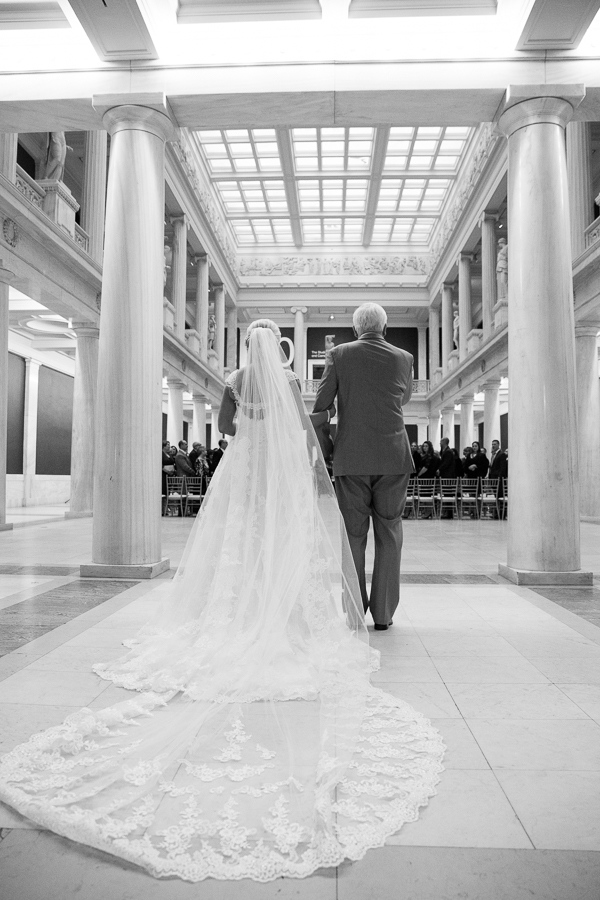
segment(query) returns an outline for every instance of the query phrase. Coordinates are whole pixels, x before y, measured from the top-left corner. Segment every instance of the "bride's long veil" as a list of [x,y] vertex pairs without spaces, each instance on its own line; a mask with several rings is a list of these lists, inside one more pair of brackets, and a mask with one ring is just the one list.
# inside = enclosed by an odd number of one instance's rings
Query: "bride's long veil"
[[174,875],[194,881],[207,877],[268,880],[284,875],[301,878],[322,866],[361,856],[411,818],[434,791],[443,750],[437,733],[413,709],[370,686],[369,671],[377,667],[377,654],[369,648],[357,579],[333,489],[296,381],[283,370],[278,342],[270,328],[255,328],[250,335],[248,361],[237,394],[237,432],[217,469],[174,579],[153,592],[160,609],[130,644],[131,651],[119,661],[96,666],[95,671],[116,684],[137,691],[132,699],[102,711],[84,710],[6,755],[0,765],[0,797],[34,820],[58,832],[145,866],[155,875]]

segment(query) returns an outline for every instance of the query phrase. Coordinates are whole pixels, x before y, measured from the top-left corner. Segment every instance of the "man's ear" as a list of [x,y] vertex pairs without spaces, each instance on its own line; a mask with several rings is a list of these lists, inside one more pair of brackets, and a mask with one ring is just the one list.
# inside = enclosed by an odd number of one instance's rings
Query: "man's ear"
[[352,329],[353,332],[355,337],[358,338],[358,333],[356,328],[353,324]]
[[383,328],[382,335],[385,337],[387,330],[387,323]]

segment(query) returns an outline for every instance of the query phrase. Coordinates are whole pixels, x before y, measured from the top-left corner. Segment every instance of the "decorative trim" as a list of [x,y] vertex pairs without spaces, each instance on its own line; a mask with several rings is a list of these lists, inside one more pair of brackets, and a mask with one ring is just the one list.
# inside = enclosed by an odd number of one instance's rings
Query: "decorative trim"
[[19,238],[19,231],[15,222],[11,218],[6,218],[3,220],[2,231],[3,241],[13,248],[17,245]]
[[239,257],[237,270],[240,277],[277,277],[283,275],[296,275],[325,276],[339,275],[345,278],[349,275],[428,275],[430,271],[430,255],[390,256],[332,256]]

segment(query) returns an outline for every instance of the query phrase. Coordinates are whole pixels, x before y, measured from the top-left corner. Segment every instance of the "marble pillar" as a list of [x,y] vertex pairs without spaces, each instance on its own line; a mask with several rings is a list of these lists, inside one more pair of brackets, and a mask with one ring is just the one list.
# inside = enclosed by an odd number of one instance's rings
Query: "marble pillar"
[[598,350],[597,337],[600,330],[599,322],[578,323],[575,328],[578,422],[578,437],[580,484],[580,512],[582,517],[600,522],[600,392],[598,372]]
[[6,522],[6,481],[8,413],[8,345],[9,323],[9,286],[14,277],[14,273],[4,267],[2,259],[0,261],[0,531],[10,530],[14,527]]
[[185,215],[170,219],[173,228],[172,263],[172,294],[171,301],[175,310],[175,334],[181,341],[185,341],[186,297],[187,251],[187,221]]
[[441,318],[442,336],[442,364],[443,376],[446,377],[449,371],[450,354],[453,350],[453,306],[452,285],[443,283],[442,290]]
[[292,307],[291,311],[294,315],[294,352],[293,369],[303,385],[306,376],[306,356],[305,333],[305,316],[307,312],[307,307]]
[[247,362],[247,356],[248,350],[246,342],[246,331],[243,329],[241,329],[240,337],[239,354],[239,368],[246,366]]
[[585,230],[593,220],[593,198],[591,163],[592,156],[591,139],[591,122],[569,122],[566,129],[567,165],[567,170],[570,212],[572,258],[576,259],[585,249]]
[[482,250],[481,256],[482,270],[482,316],[483,324],[482,328],[484,341],[489,339],[494,329],[494,308],[497,298],[496,257],[496,235],[495,230],[497,218],[497,213],[484,212],[481,221],[481,228]]
[[[572,272],[568,188],[565,146],[565,127],[573,113],[573,104],[559,96],[535,96],[533,85],[531,97],[506,108],[499,120],[499,129],[508,137],[508,230],[511,248],[508,291],[511,305],[508,330],[510,468],[507,566],[500,565],[499,573],[516,583],[551,584],[592,583],[592,574],[580,571],[579,487]],[[576,87],[570,90],[575,103],[581,99]],[[545,448],[543,453],[532,452],[532,448]]]
[[75,518],[91,516],[93,512],[93,480],[96,443],[95,433],[99,330],[97,326],[83,322],[73,322],[73,328],[77,336],[77,343],[75,363],[71,452],[71,487],[69,511],[65,513],[65,518]]
[[459,453],[462,453],[462,449],[467,446],[471,445],[474,439],[474,421],[473,396],[462,397],[459,401],[461,406],[460,415],[460,442]]
[[195,328],[199,335],[200,345],[200,357],[202,361],[206,363],[208,359],[208,333],[209,311],[209,270],[210,266],[208,256],[204,255],[199,255],[195,257],[197,269],[197,276],[195,300]]
[[0,173],[10,181],[14,183],[16,174],[16,168],[18,133],[0,133]]
[[34,504],[34,488],[36,471],[37,453],[38,394],[39,390],[39,376],[40,362],[27,357],[26,361],[24,411],[23,456],[24,495],[23,506],[29,506]]
[[172,445],[178,447],[179,441],[183,440],[183,393],[186,387],[179,379],[167,377],[167,384],[168,393],[167,406],[167,438]]
[[433,445],[435,451],[439,450],[440,440],[440,429],[441,423],[439,411],[433,411],[429,417],[429,439]]
[[471,303],[471,265],[472,255],[468,253],[460,253],[458,259],[458,266],[459,278],[458,282],[459,322],[459,359],[461,362],[467,357],[467,339],[472,326]]
[[107,151],[108,133],[103,130],[86,132],[84,166],[84,178],[81,211],[81,226],[88,235],[88,253],[97,262],[101,263],[103,254],[105,209],[107,173]]
[[227,326],[226,364],[228,369],[232,371],[237,368],[237,307],[232,307],[227,312],[226,320]]
[[491,444],[494,439],[500,442],[500,405],[499,394],[501,381],[498,379],[491,379],[483,384],[484,400],[484,444],[488,452],[488,457],[491,450]]
[[442,422],[442,437],[447,437],[450,443],[450,447],[454,447],[455,441],[454,433],[455,417],[455,412],[454,405],[445,407],[441,409]]
[[418,329],[418,380],[427,380],[427,330],[425,326],[419,326]]
[[439,339],[440,323],[440,309],[431,306],[429,310],[429,376],[431,380],[435,371],[440,368],[440,343]]
[[225,289],[223,285],[218,285],[215,289],[215,310],[216,326],[215,349],[217,356],[217,369],[220,376],[223,376],[225,350]]
[[161,559],[161,474],[164,230],[164,169],[165,141],[176,135],[168,116],[150,107],[126,105],[109,109],[102,119],[111,136],[111,153],[108,179],[98,371],[92,565],[80,567],[83,575],[105,577],[119,576],[149,578],[169,569],[169,559]]
[[192,442],[200,442],[202,446],[206,446],[206,406],[207,400],[206,396],[194,392],[192,396],[193,400]]
[[215,449],[218,445],[218,441],[222,438],[218,428],[218,422],[220,407],[216,407],[212,404],[211,411],[211,439],[212,449]]

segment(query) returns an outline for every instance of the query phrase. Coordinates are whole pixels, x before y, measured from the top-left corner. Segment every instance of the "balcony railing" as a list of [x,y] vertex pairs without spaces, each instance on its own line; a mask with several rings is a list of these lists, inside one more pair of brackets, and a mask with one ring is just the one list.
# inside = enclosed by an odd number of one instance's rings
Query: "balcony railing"
[[[430,384],[429,380],[420,379],[413,381],[413,395],[423,395],[428,393]],[[317,379],[304,380],[304,393],[310,396],[316,394],[320,381]]]
[[89,237],[87,233],[77,224],[75,224],[75,241],[86,253],[89,252]]
[[585,246],[588,248],[600,240],[600,217],[597,217],[585,230]]
[[45,192],[41,186],[33,179],[17,164],[15,183],[17,188],[29,202],[41,209]]

